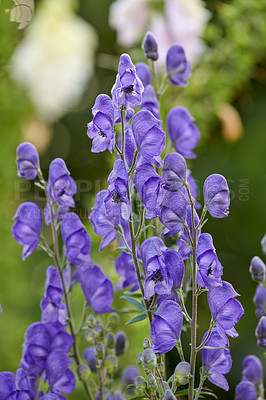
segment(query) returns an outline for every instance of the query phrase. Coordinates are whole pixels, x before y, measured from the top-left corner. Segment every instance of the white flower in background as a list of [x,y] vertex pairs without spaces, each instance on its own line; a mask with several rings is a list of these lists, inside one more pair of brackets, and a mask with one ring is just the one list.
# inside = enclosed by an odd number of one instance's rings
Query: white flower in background
[[17,83],[27,90],[39,116],[47,121],[52,122],[58,119],[76,105],[85,89],[87,83],[93,72],[94,64],[94,53],[97,43],[97,39],[94,29],[85,21],[73,13],[72,0],[43,0],[40,5],[31,23],[25,31],[25,36],[16,49],[11,60],[11,75]]
[[[151,8],[151,3],[149,6],[149,0],[134,1],[128,0],[117,0],[111,5],[110,14],[110,25],[118,31],[118,42],[123,45],[134,45],[142,39],[147,31],[151,31],[154,35],[158,43],[159,53],[159,67],[164,67],[167,51],[171,45],[178,44],[184,47],[187,58],[194,65],[204,50],[204,43],[200,38],[210,17],[210,12],[204,8],[204,3],[200,0],[165,0],[164,7],[164,15],[160,14]],[[140,19],[143,10],[145,10],[144,17]],[[138,9],[141,6],[136,4],[141,3],[142,9]]]
[[18,28],[18,29],[22,29],[28,25],[31,20],[33,16],[34,10],[34,0],[13,0],[14,4],[14,7],[10,10],[6,10],[11,12],[10,13],[10,21],[19,23]]

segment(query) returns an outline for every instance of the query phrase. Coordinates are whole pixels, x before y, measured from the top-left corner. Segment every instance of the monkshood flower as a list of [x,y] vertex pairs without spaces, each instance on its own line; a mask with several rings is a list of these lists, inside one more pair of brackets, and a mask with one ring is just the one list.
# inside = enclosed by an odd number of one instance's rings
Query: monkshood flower
[[191,75],[191,68],[189,63],[186,58],[184,50],[181,46],[177,45],[172,45],[167,53],[166,62],[167,72],[169,76],[169,80],[171,84],[183,87],[187,85],[187,80]]
[[147,59],[152,59],[150,60],[155,61],[157,60],[159,56],[158,51],[158,45],[156,40],[154,36],[151,32],[147,32],[143,40],[142,44],[142,48],[144,52]]
[[61,230],[62,238],[64,242],[66,251],[66,255],[69,261],[73,263],[78,265],[85,264],[92,264],[90,253],[91,246],[91,242],[90,237],[86,230],[84,225],[81,222],[77,214],[70,212],[72,213],[68,213],[63,217],[61,225]]
[[261,240],[261,245],[263,254],[266,255],[266,233]]
[[259,347],[266,348],[266,316],[262,316],[260,319],[256,329],[257,344]]
[[162,129],[161,121],[154,116],[150,111],[142,110],[133,116],[132,125],[132,130],[135,140],[139,152],[146,161],[147,162],[152,164],[156,163],[155,161],[155,157],[160,155],[164,149],[165,143],[165,134]]
[[97,363],[95,355],[95,348],[91,346],[86,348],[83,353],[83,356],[87,363],[89,367],[92,372],[96,373],[97,371],[96,363]]
[[97,97],[94,105],[92,109],[93,119],[87,126],[87,134],[93,141],[92,147],[91,151],[96,153],[104,151],[107,149],[112,153],[115,143],[115,133],[113,129],[114,123],[114,108],[113,103],[109,96],[102,94]]
[[151,85],[147,85],[143,93],[142,100],[140,107],[141,110],[146,110],[151,112],[155,117],[155,118],[159,118],[159,102],[154,92],[153,86]]
[[238,334],[233,326],[240,320],[244,313],[243,307],[238,300],[234,299],[238,294],[230,283],[223,281],[221,286],[211,285],[208,292],[208,300],[211,313],[214,320],[216,324],[217,329],[221,335],[226,334],[233,337],[237,337]]
[[0,400],[17,400],[15,399],[22,400],[31,400],[31,394],[30,385],[26,374],[23,368],[19,368],[15,374],[10,372],[0,372]]
[[122,252],[118,258],[114,261],[117,274],[121,276],[115,288],[117,290],[121,290],[126,288],[130,286],[132,286],[130,290],[130,291],[134,291],[138,290],[139,286],[138,282],[137,277],[131,255],[124,252]]
[[104,201],[108,194],[109,194],[108,190],[102,190],[96,195],[95,204],[92,209],[93,210],[90,215],[89,218],[93,226],[94,232],[98,235],[103,236],[100,246],[99,250],[101,251],[119,236],[115,231],[116,227],[120,222],[120,218],[116,216],[114,217],[107,216],[105,205]]
[[197,275],[198,285],[207,289],[211,285],[221,285],[221,277],[223,273],[223,268],[216,254],[215,248],[213,244],[213,240],[211,235],[207,233],[203,233],[199,238],[196,253],[196,257],[197,263],[199,267],[199,270]]
[[168,191],[164,196],[161,206],[159,218],[161,222],[165,227],[164,231],[162,232],[161,236],[165,237],[169,237],[175,235],[183,230],[184,225],[186,220],[187,208],[188,203],[183,195],[180,191],[176,192],[172,192]]
[[40,305],[42,312],[42,323],[53,322],[58,322],[62,324],[62,325],[66,325],[66,304],[62,303],[63,289],[62,281],[60,275],[58,271],[54,266],[49,266],[46,273],[45,292],[44,297],[41,301]]
[[135,67],[132,62],[128,54],[121,54],[116,81],[111,91],[113,100],[116,106],[120,107],[123,106],[126,108],[129,107],[135,107],[139,106],[141,102],[141,98],[144,88],[143,84],[141,80],[137,75]]
[[75,376],[73,372],[68,368],[73,362],[67,355],[67,354],[61,350],[54,349],[48,356],[46,362],[46,367],[45,372],[47,381],[48,381],[51,392],[60,395],[61,392],[65,394],[72,393],[75,388]]
[[17,160],[16,158],[18,174],[19,177],[24,179],[29,180],[35,179],[38,173],[39,165],[39,157],[38,152],[34,145],[30,143],[26,142],[20,144],[17,148]]
[[251,274],[253,280],[259,282],[264,282],[265,280],[265,272],[266,268],[264,263],[261,259],[260,257],[256,256],[252,258],[250,266],[249,271]]
[[253,355],[249,355],[244,358],[242,364],[243,369],[242,372],[242,380],[248,381],[252,382],[255,386],[259,387],[262,384],[263,380],[263,370],[261,362],[258,357],[257,357]]
[[256,291],[253,300],[254,304],[256,308],[255,312],[258,317],[266,316],[266,290],[262,284],[259,284],[256,289]]
[[124,354],[128,345],[128,342],[127,337],[124,331],[118,331],[115,337],[115,350],[116,356],[119,356]]
[[167,116],[167,130],[169,137],[173,144],[176,152],[177,152],[184,156],[185,158],[192,159],[196,158],[196,154],[192,151],[196,146],[198,142],[200,137],[200,133],[196,125],[193,123],[194,119],[185,107],[181,106],[178,106],[171,109]]
[[204,196],[204,200],[205,206],[213,218],[222,218],[227,217],[229,213],[228,209],[230,204],[230,195],[228,185],[226,180],[223,175],[217,174],[213,174],[208,176],[204,183],[204,189],[203,187]]
[[180,307],[176,302],[170,300],[161,303],[156,312],[153,319],[151,327],[151,332],[150,337],[153,344],[152,347],[155,353],[163,354],[169,351],[174,347],[178,340],[180,336],[181,331],[183,322],[183,316],[182,311]]
[[251,382],[247,381],[242,381],[236,386],[235,391],[235,395],[234,400],[257,400],[257,393],[255,385]]
[[[232,361],[229,350],[227,348],[227,340],[222,336],[220,334],[215,327],[205,345],[212,347],[223,347],[218,349],[208,349],[203,347],[201,351],[202,357],[202,364],[206,374],[211,374],[208,376],[208,380],[215,385],[225,390],[229,390],[229,386],[224,374],[227,374],[230,370],[232,365]],[[206,333],[203,338],[204,339],[207,333]]]
[[113,285],[110,279],[106,276],[102,270],[97,264],[93,266],[84,266],[79,269],[79,276],[80,282],[85,298],[89,305],[96,314],[101,314],[111,312],[115,310],[110,306],[113,301]]
[[40,239],[40,235],[42,230],[42,214],[40,209],[35,203],[31,202],[24,202],[19,206],[15,215],[13,218],[15,221],[12,228],[12,234],[15,239],[19,244],[23,246],[22,259],[24,260],[35,250],[38,245]]
[[[189,237],[186,229],[183,229],[183,230],[176,243],[178,246],[178,252],[184,260],[188,259],[192,253],[192,249]],[[191,237],[193,237],[192,226],[192,218],[191,207],[187,207],[187,213],[186,222],[188,226]],[[194,211],[194,223],[195,227],[197,226],[199,222],[199,218],[197,213],[195,209]],[[197,233],[197,238],[198,238],[200,234],[200,230],[198,230]]]
[[180,154],[176,153],[170,153],[165,157],[163,166],[162,171],[162,179],[164,183],[164,189],[171,191],[178,191],[186,183],[187,173],[187,169],[185,159]]
[[151,82],[151,73],[149,68],[146,63],[140,62],[135,64],[136,71],[138,76],[141,80],[145,89]]
[[119,218],[120,214],[125,221],[128,221],[130,214],[130,202],[127,197],[128,177],[125,166],[124,162],[119,159],[115,161],[113,169],[108,178],[108,182],[109,186],[107,195],[104,200],[106,212],[107,217],[115,218]]

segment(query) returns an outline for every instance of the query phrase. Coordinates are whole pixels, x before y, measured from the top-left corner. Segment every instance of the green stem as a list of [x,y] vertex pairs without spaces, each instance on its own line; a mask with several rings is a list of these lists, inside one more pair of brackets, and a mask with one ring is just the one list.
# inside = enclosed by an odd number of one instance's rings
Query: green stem
[[199,387],[198,387],[194,400],[197,400],[199,398],[201,391],[203,387],[204,382],[206,378],[204,375],[201,375]]
[[196,349],[197,352],[201,350],[204,346],[210,337],[213,327],[214,329],[215,324],[213,320],[211,318],[210,326],[207,334],[205,338],[201,343]]

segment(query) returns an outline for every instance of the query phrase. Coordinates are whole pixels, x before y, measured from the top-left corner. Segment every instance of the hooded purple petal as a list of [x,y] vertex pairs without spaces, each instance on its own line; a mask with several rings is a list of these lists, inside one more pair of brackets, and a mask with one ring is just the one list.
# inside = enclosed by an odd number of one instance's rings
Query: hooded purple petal
[[187,206],[188,204],[185,198],[181,192],[172,192],[168,191],[164,196],[161,206],[159,218],[161,222],[166,228],[162,234],[163,237],[167,237],[175,235],[180,232],[183,228],[186,220]]
[[142,100],[140,107],[141,110],[146,110],[151,112],[155,117],[155,118],[159,118],[159,102],[154,92],[153,86],[151,85],[147,85],[143,93]]
[[165,157],[162,172],[162,179],[164,182],[164,189],[171,191],[177,191],[186,183],[187,171],[186,163],[184,159],[181,154],[175,153],[170,153]]
[[20,144],[17,148],[17,158],[16,160],[17,164],[18,176],[27,180],[31,180],[36,178],[38,172],[39,166],[39,157],[38,152],[34,145],[30,143],[26,142]]
[[243,368],[242,373],[242,379],[246,381],[246,380],[252,382],[254,385],[259,386],[263,381],[263,368],[261,362],[258,357],[257,357],[253,355],[249,355],[244,358],[242,364]]
[[143,40],[142,44],[142,48],[144,52],[147,59],[152,59],[150,60],[155,61],[157,60],[159,56],[158,51],[158,44],[154,36],[151,32],[147,32]]
[[135,65],[137,75],[141,80],[145,88],[150,84],[151,80],[151,73],[149,68],[148,65],[142,62],[140,62]]
[[222,218],[227,217],[229,213],[228,209],[230,204],[230,195],[228,185],[226,179],[222,175],[218,174],[212,174],[205,180],[204,185],[204,198],[205,206],[213,218]]
[[236,386],[235,391],[235,395],[234,400],[257,400],[257,393],[255,385],[251,382],[247,381],[242,381]]
[[258,346],[266,349],[266,316],[262,316],[260,319],[256,329],[257,344]]
[[185,53],[182,47],[178,45],[174,45],[170,47],[167,53],[166,61],[167,71],[169,75],[169,80],[171,84],[181,86],[187,86],[187,80],[191,75],[191,68],[189,63],[186,59]]
[[259,317],[266,315],[266,291],[265,287],[261,284],[259,284],[256,289],[255,294],[253,300],[254,304],[256,308],[256,315]]

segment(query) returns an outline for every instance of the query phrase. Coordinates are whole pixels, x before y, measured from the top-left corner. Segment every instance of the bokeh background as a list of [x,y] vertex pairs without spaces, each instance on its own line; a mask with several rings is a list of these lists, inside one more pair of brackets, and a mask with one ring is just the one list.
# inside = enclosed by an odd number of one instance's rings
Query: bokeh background
[[[50,259],[39,250],[23,263],[21,259],[21,248],[13,239],[11,233],[12,220],[19,202],[31,200],[44,207],[44,200],[39,190],[33,183],[23,182],[16,177],[15,152],[18,143],[27,140],[35,144],[41,154],[41,164],[45,175],[53,157],[63,157],[80,190],[76,197],[76,209],[92,236],[93,242],[92,257],[117,282],[113,261],[118,255],[113,245],[98,254],[100,239],[94,234],[87,218],[97,192],[106,187],[106,180],[114,159],[109,153],[94,154],[90,152],[91,143],[86,134],[86,125],[91,119],[91,109],[98,94],[109,93],[114,82],[120,53],[128,52],[134,62],[145,61],[140,46],[143,37],[147,29],[153,30],[159,41],[162,56],[158,71],[163,69],[165,49],[174,42],[183,45],[193,66],[193,73],[187,88],[168,87],[162,98],[161,117],[163,121],[170,108],[176,105],[186,105],[194,117],[201,133],[201,139],[196,150],[197,158],[188,164],[199,186],[199,201],[202,200],[202,184],[208,175],[215,172],[223,174],[228,180],[231,192],[230,216],[223,221],[210,218],[203,231],[212,233],[219,258],[224,268],[224,279],[233,284],[245,309],[245,313],[237,328],[240,337],[231,341],[233,368],[227,376],[230,386],[228,394],[214,388],[220,399],[232,399],[235,387],[241,378],[241,363],[244,356],[253,353],[261,359],[266,372],[266,364],[262,349],[257,348],[254,334],[257,323],[252,300],[257,285],[251,281],[248,270],[251,258],[255,255],[263,257],[260,242],[266,231],[266,0],[199,1],[169,0],[165,1],[153,0],[78,0],[1,0],[0,5],[0,128],[1,132],[0,163],[1,194],[0,199],[0,300],[3,310],[0,320],[0,370],[16,371],[20,360],[24,334],[28,325],[40,319],[39,303],[43,294],[46,268],[50,265]],[[133,364],[148,330],[142,322],[127,330],[132,337],[127,354],[121,361],[121,369],[129,362]],[[199,324],[208,324],[208,309],[204,304],[200,312]],[[78,316],[80,309],[80,295],[73,293],[74,308]],[[116,293],[115,303],[121,307],[120,293]],[[129,317],[125,316],[121,318],[121,327]]]

